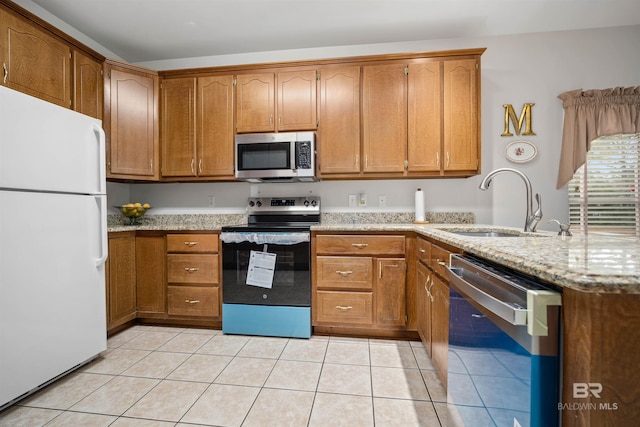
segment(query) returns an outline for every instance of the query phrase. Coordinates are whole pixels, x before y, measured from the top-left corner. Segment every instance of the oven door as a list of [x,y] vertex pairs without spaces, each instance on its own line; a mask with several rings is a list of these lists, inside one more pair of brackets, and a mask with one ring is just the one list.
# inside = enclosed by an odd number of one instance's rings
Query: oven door
[[222,283],[223,303],[274,306],[310,307],[311,293],[310,264],[310,232],[225,232],[221,233],[223,273]]

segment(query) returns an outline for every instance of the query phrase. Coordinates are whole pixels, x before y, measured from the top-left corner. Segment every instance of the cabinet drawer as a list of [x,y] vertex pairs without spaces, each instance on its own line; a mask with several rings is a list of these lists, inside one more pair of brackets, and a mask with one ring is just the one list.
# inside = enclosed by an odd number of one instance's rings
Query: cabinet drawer
[[418,260],[422,261],[427,265],[430,261],[432,244],[425,239],[418,237],[416,239],[416,256]]
[[203,316],[212,317],[220,317],[219,300],[219,287],[204,287],[182,286],[168,286],[168,315],[175,315]]
[[355,324],[372,324],[373,320],[372,299],[372,292],[344,292],[318,291],[316,294],[317,318],[317,322],[343,323],[348,325]]
[[192,253],[218,253],[218,242],[219,236],[216,234],[167,234],[167,252]]
[[432,243],[431,248],[431,254],[429,260],[429,266],[437,273],[442,277],[445,278],[447,277],[446,268],[450,262],[450,256],[451,252]]
[[215,254],[167,254],[167,277],[169,283],[183,283],[218,284],[218,259],[219,255]]
[[394,255],[404,255],[405,251],[405,236],[383,236],[361,235],[318,235],[316,238],[316,254],[352,254],[375,255],[381,254]]
[[335,288],[365,290],[372,290],[372,269],[373,261],[371,257],[343,257],[317,256],[316,261],[317,287],[321,288]]

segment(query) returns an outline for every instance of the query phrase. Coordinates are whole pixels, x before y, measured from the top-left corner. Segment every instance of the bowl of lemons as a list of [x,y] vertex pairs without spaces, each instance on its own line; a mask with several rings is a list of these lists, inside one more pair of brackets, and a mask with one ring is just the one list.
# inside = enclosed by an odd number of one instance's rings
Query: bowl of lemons
[[114,206],[126,217],[129,218],[129,225],[140,225],[139,219],[152,207],[147,203],[129,203],[118,206]]

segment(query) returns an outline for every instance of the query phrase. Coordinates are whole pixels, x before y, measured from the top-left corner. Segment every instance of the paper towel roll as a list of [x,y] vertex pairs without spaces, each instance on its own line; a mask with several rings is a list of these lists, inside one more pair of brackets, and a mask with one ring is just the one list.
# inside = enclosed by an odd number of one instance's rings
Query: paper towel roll
[[415,222],[425,222],[425,211],[424,194],[420,187],[415,191]]

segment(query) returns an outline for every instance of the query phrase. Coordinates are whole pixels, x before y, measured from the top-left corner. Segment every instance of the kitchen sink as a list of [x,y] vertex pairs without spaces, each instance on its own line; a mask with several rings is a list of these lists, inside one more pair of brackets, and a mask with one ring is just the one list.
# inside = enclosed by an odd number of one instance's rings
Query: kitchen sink
[[521,237],[521,235],[512,233],[495,231],[447,231],[453,234],[464,236],[479,237]]

